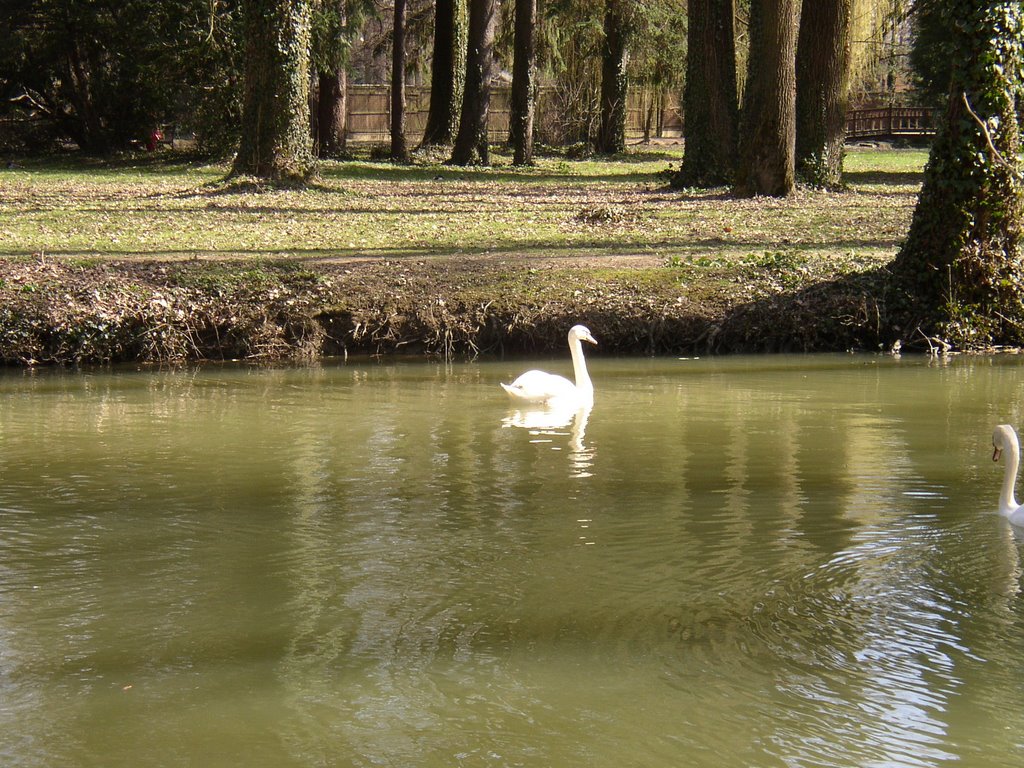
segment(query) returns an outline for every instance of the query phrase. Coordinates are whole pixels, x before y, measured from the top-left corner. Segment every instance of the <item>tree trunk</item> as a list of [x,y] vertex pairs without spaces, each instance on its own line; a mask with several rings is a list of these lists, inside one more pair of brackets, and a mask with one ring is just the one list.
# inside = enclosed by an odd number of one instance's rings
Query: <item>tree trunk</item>
[[795,161],[797,175],[810,184],[826,188],[839,188],[842,183],[842,177],[851,57],[852,0],[803,0],[797,47],[796,72],[796,130]]
[[343,53],[347,47],[344,30],[347,20],[347,0],[334,0],[333,4],[337,17],[337,31],[332,42],[335,49],[333,53],[337,64],[331,70],[318,72],[316,131],[317,144],[320,157],[339,157],[345,153],[347,138],[347,97],[348,75],[343,62]]
[[405,82],[406,54],[405,36],[407,9],[407,0],[394,0],[393,49],[392,66],[391,103],[391,160],[397,162],[409,162],[408,150],[405,132],[406,94]]
[[966,346],[993,342],[1020,344],[1024,339],[1024,163],[1020,159],[1021,143],[1019,118],[1015,113],[1015,97],[1024,87],[1020,64],[1021,42],[1024,37],[1024,10],[1018,0],[990,0],[986,2],[939,0],[940,13],[945,15],[948,38],[933,43],[951,64],[949,96],[945,114],[938,127],[907,239],[892,266],[895,283],[906,292],[907,313],[896,330],[910,337],[920,327],[930,335],[947,335]]
[[687,32],[687,75],[684,96],[684,155],[680,170],[671,181],[677,187],[693,186],[706,187],[728,184],[732,181],[736,155],[739,114],[737,90],[735,40],[734,32],[735,0],[689,0],[689,24]]
[[309,87],[310,15],[309,0],[247,0],[243,5],[245,32],[245,77],[241,145],[233,165],[233,174],[251,175],[277,182],[305,181],[313,170],[312,141],[310,131]]
[[513,165],[529,165],[533,163],[533,131],[536,85],[536,48],[534,36],[537,11],[537,0],[516,0],[515,7],[513,76],[511,91],[510,118],[510,143],[513,148]]
[[604,43],[602,59],[602,74],[600,108],[601,112],[599,132],[596,150],[603,154],[614,154],[624,152],[626,148],[626,121],[627,115],[629,39],[632,21],[632,0],[606,0],[604,22]]
[[347,72],[343,67],[331,72],[318,74],[319,94],[317,105],[318,112],[317,123],[317,140],[320,157],[338,157],[344,154],[346,146],[347,120]]
[[458,125],[460,100],[462,95],[466,45],[465,0],[436,0],[435,25],[429,111],[421,146],[449,145],[453,142]]
[[93,99],[93,81],[90,68],[84,59],[79,43],[75,40],[69,46],[66,58],[67,83],[65,92],[74,109],[74,119],[67,121],[73,136],[82,151],[87,153],[104,154],[110,151],[111,143]]
[[742,196],[764,195],[782,197],[794,192],[795,120],[795,60],[797,29],[797,0],[751,0],[749,65],[740,126],[735,192]]
[[459,130],[454,144],[451,163],[457,165],[487,164],[489,160],[488,149],[488,116],[494,44],[495,0],[469,0],[469,34],[467,48],[466,80],[461,109]]

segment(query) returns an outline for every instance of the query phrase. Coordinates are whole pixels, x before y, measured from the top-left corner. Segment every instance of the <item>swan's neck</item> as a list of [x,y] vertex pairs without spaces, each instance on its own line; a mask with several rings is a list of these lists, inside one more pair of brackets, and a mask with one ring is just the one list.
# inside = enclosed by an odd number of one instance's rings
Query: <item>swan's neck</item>
[[1009,515],[1018,508],[1014,493],[1020,458],[1020,449],[1016,441],[1011,441],[1005,452],[1006,464],[999,505],[1000,512],[1004,515]]
[[573,364],[575,384],[578,394],[583,397],[593,398],[593,386],[588,372],[582,347],[582,342],[578,339],[573,338],[570,342],[570,351]]

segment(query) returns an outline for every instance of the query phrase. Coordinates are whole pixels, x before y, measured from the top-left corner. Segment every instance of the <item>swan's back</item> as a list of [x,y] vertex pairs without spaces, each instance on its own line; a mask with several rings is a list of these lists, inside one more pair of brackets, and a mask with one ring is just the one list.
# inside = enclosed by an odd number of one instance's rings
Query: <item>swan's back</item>
[[524,402],[541,403],[556,399],[576,396],[577,388],[573,383],[564,377],[537,370],[529,370],[521,375],[511,384],[500,384],[511,397]]

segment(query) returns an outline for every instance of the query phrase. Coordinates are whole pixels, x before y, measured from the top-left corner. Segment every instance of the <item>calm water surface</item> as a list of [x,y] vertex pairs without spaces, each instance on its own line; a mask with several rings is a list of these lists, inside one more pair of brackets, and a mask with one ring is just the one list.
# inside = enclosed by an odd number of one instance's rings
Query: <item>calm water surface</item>
[[836,356],[592,362],[597,399],[590,413],[515,412],[497,385],[528,366],[522,363],[349,365],[294,369],[0,375],[0,766],[29,766],[588,766],[1020,766],[1024,757],[1024,603],[1020,535],[995,514],[1001,466],[991,463],[990,431],[997,422],[1024,424],[1024,361],[1010,357],[950,361]]

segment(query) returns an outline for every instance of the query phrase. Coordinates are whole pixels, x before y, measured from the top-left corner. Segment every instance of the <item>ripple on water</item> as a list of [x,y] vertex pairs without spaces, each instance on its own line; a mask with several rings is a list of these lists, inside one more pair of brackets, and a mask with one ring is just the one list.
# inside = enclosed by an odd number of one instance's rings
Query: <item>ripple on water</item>
[[836,766],[877,761],[920,766],[955,757],[944,747],[949,726],[947,712],[961,685],[962,666],[980,663],[957,631],[966,605],[935,585],[934,574],[924,573],[920,548],[936,546],[941,533],[912,524],[896,537],[886,532],[843,551],[807,571],[774,581],[744,602],[734,594],[706,598],[671,620],[668,632],[675,645],[666,658],[663,680],[675,689],[736,702],[724,715],[736,728],[759,731],[758,723],[771,721],[772,728],[761,736],[781,760]]

